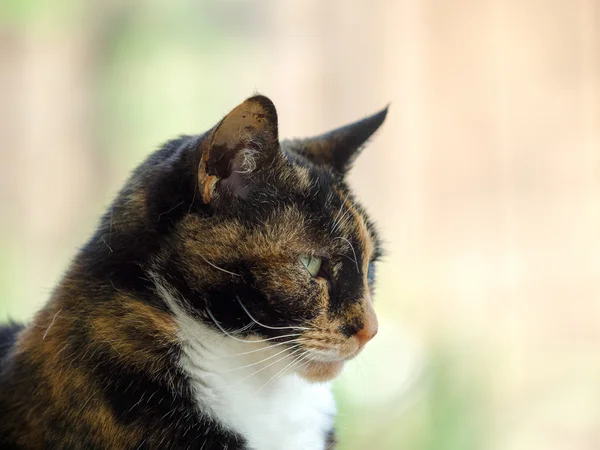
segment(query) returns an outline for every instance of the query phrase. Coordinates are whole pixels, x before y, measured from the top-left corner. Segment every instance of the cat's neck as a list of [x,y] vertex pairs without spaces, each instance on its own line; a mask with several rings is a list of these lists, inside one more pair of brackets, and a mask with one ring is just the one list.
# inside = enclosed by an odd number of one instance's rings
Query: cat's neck
[[[158,290],[174,313],[178,329],[178,337],[182,350],[180,365],[191,381],[193,394],[199,408],[212,416],[215,420],[244,437],[253,450],[279,450],[284,441],[288,450],[325,449],[325,438],[332,429],[335,411],[335,406],[330,383],[317,384],[306,381],[294,373],[294,368],[304,363],[300,352],[283,345],[269,345],[268,341],[257,339],[252,342],[240,339],[235,334],[216,331],[187,314],[165,286],[158,284]],[[294,340],[293,334],[288,340]]]

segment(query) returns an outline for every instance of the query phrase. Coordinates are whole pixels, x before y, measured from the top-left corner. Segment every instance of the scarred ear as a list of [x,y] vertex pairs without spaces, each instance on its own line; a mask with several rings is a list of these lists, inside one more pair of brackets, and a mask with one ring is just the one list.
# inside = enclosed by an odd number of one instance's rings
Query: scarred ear
[[304,139],[296,139],[282,142],[282,147],[286,150],[295,152],[310,160],[315,164],[328,166],[336,172],[343,173],[347,171],[365,143],[381,125],[386,118],[388,107],[381,111],[356,122],[338,128],[318,136]]
[[276,110],[272,102],[266,97],[258,95],[248,99],[232,110],[214,129],[201,145],[202,155],[198,170],[198,181],[204,203],[210,203],[217,187],[223,187],[235,195],[245,197],[249,189],[248,180],[248,175],[271,163],[279,151],[277,115]]

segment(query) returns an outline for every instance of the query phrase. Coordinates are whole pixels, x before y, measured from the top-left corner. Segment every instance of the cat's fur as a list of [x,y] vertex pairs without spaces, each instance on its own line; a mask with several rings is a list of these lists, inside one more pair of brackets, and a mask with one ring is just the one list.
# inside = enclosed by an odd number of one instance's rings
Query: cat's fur
[[[378,330],[371,304],[373,265],[380,248],[372,225],[349,191],[343,177],[359,149],[384,120],[386,110],[355,123],[311,139],[278,142],[276,109],[268,98],[257,95],[243,102],[207,133],[172,140],[138,167],[101,221],[96,233],[78,254],[46,305],[25,328],[13,324],[0,329],[0,449],[73,449],[322,450],[334,448],[333,420],[335,409],[329,382]],[[313,278],[298,260],[303,254],[322,258],[322,268]]]

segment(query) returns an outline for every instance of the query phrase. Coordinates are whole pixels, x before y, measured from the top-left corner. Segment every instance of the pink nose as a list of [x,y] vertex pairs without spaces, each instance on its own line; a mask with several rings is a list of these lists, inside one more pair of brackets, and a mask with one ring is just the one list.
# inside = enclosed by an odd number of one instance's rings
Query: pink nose
[[378,321],[374,311],[369,301],[368,307],[367,305],[365,313],[363,320],[363,328],[358,331],[355,335],[359,343],[360,348],[364,347],[378,332]]

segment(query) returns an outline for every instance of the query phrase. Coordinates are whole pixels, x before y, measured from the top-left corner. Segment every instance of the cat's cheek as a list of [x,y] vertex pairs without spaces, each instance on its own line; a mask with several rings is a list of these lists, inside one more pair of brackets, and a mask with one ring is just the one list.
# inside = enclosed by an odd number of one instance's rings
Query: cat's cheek
[[298,372],[301,377],[311,382],[323,382],[330,381],[340,375],[344,367],[345,361],[340,359],[339,361],[327,362],[312,362],[304,367]]

